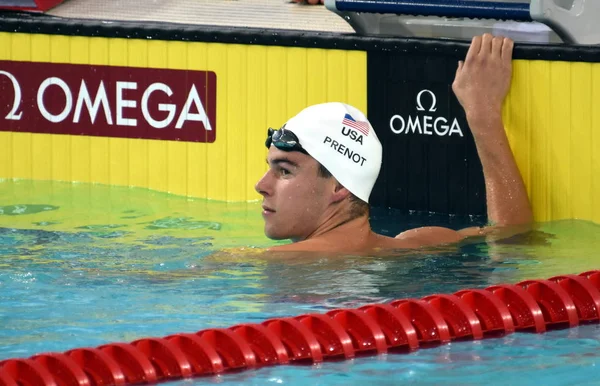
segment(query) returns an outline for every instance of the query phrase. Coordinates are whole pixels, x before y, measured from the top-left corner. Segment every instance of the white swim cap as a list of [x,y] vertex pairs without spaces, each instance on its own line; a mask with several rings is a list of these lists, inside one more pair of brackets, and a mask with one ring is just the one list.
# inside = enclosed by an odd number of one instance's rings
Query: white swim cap
[[380,171],[382,160],[382,146],[375,132],[365,116],[360,110],[346,104],[335,102],[314,105],[306,108],[286,123],[285,129],[294,133],[298,138],[299,143],[310,155],[331,172],[334,177],[348,190],[363,201],[368,202],[372,190]]

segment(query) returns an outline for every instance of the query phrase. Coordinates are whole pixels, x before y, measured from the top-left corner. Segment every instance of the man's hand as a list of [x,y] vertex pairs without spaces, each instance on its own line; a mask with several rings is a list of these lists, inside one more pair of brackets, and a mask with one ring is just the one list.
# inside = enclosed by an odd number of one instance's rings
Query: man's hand
[[512,71],[512,53],[514,44],[511,39],[502,37],[494,37],[488,33],[482,36],[474,37],[464,62],[460,60],[452,88],[454,92],[464,109],[468,119],[477,122],[483,119],[499,119],[502,112],[502,105],[510,87]]

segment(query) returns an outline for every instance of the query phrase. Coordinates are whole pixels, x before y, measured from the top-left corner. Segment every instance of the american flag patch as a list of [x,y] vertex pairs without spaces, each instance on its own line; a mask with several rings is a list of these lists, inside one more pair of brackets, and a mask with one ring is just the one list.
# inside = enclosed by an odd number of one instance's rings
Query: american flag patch
[[345,116],[342,122],[342,124],[353,128],[359,131],[365,135],[369,135],[369,126],[368,122],[364,121],[357,121],[349,114],[345,114]]

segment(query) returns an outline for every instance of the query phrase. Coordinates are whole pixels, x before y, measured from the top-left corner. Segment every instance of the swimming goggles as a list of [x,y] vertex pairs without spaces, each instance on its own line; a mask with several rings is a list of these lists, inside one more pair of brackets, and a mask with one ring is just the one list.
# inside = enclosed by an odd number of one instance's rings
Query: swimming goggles
[[265,144],[268,149],[272,144],[277,148],[284,151],[299,151],[305,154],[309,154],[301,146],[297,137],[293,132],[282,127],[281,129],[275,130],[271,128],[268,129],[268,136]]

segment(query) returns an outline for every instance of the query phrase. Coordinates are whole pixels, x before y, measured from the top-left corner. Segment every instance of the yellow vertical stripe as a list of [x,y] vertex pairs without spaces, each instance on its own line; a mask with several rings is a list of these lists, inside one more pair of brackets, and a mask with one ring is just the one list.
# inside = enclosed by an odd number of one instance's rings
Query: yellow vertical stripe
[[266,112],[267,116],[267,125],[277,129],[283,125],[289,117],[289,113],[287,110],[287,89],[286,84],[283,80],[287,78],[287,62],[286,49],[281,47],[269,47],[267,51],[267,79],[266,77],[267,89],[266,104],[267,108]]
[[[32,134],[28,133],[16,133],[12,136],[13,168],[12,173],[14,177],[27,179],[32,178]],[[32,36],[24,33],[13,36],[11,47],[12,57],[19,61],[31,61],[32,55]]]
[[72,181],[70,170],[71,160],[71,153],[70,155],[71,147],[71,137],[64,135],[52,135],[51,138],[52,164],[52,179],[58,181]]
[[286,78],[287,88],[287,93],[286,98],[287,102],[286,109],[288,118],[296,114],[306,107],[307,99],[307,80],[310,69],[308,68],[307,55],[307,48],[290,48],[285,51],[287,54],[287,74]]
[[0,32],[0,60],[16,60],[12,55],[11,49],[12,45],[12,41],[17,34],[12,34],[4,32]]
[[[110,155],[110,139],[106,137],[94,137],[90,139],[90,177],[91,181],[96,182],[108,183],[110,179],[110,169],[109,165]],[[89,44],[89,62],[96,65],[108,65],[109,57],[109,53],[110,39],[104,38],[94,38],[88,40]]]
[[[187,147],[187,178],[188,195],[198,197],[207,197],[208,192],[207,173],[208,166],[207,157],[207,145],[200,143],[189,143]],[[189,70],[200,71],[207,69],[207,43],[192,43],[187,46],[187,67]],[[218,124],[218,116],[217,119],[217,140],[221,130]],[[219,85],[219,76],[217,76],[217,85]],[[220,92],[217,89],[217,94]],[[206,106],[207,110],[210,107]]]
[[[13,132],[0,132],[0,180],[4,178],[14,178],[13,169],[13,163],[14,159],[13,152]],[[12,48],[13,44],[12,42],[15,37],[15,34],[11,34],[4,32],[0,32],[0,60],[8,60],[12,59]]]
[[13,178],[13,152],[12,148],[13,138],[13,132],[0,132],[0,180],[8,178]]
[[[127,167],[129,163],[129,148],[127,140],[120,138],[109,138],[109,184],[116,185],[129,186],[129,168]],[[126,66],[130,58],[129,53],[128,40],[124,39],[114,39],[109,46],[109,65],[116,66]],[[123,114],[126,118],[126,108]],[[116,125],[116,111],[114,121]]]
[[345,65],[340,65],[340,63],[345,63],[346,59],[346,52],[339,50],[328,50],[326,55],[327,61],[327,76],[328,80],[327,89],[327,97],[329,102],[343,102],[348,100],[348,84],[347,80],[348,70]]
[[13,34],[11,41],[11,60],[16,61],[31,61],[32,57],[31,47],[32,41],[32,35],[26,34]]
[[[187,143],[176,141],[163,142],[167,147],[167,188],[167,192],[183,195],[187,194]],[[185,43],[181,42],[174,42],[169,44],[167,49],[168,55],[167,67],[170,69],[185,69],[187,66],[187,48]]]
[[367,105],[367,77],[363,75],[367,73],[367,65],[366,56],[363,52],[355,51],[346,51],[345,67],[347,68],[347,73],[345,82],[347,85],[347,94],[344,102],[348,103],[359,109],[368,116]]
[[254,185],[262,175],[266,169],[266,164],[265,159],[267,150],[264,144],[266,137],[268,126],[266,113],[267,109],[266,100],[269,92],[266,81],[267,73],[267,48],[260,46],[254,46],[248,48],[248,58],[246,70],[247,86],[245,95],[247,106],[245,117],[245,126],[247,146],[247,150],[245,164],[246,174],[248,178],[246,185],[247,192],[246,197],[247,200],[259,199],[260,197],[254,189]]
[[[91,182],[90,175],[91,160],[90,156],[91,142],[91,138],[87,136],[74,135],[71,139],[71,152],[72,156],[71,161],[71,180],[81,182]],[[70,54],[70,63],[81,64],[89,64],[89,37],[73,37],[70,41],[71,45]],[[77,96],[78,90],[73,90],[73,94]]]
[[[52,135],[51,146],[52,154],[51,158],[52,162],[52,179],[59,181],[73,181],[71,167],[72,163],[71,146],[71,136],[63,135]],[[50,46],[51,62],[56,63],[68,63],[70,56],[71,49],[70,42],[70,38],[66,36],[53,36],[50,40]]]
[[556,219],[571,218],[571,214],[569,202],[571,188],[570,183],[570,146],[565,146],[571,142],[571,133],[570,118],[571,114],[570,103],[570,63],[562,62],[552,62],[550,70],[550,102],[551,107],[550,112],[551,125],[550,129],[551,145],[548,150],[550,155],[549,164],[549,181],[547,188],[552,194],[550,218]]
[[169,141],[162,144],[167,146],[167,161],[166,165],[168,166],[167,176],[168,192],[180,195],[187,195],[187,163],[188,159],[187,154],[188,148],[186,143],[175,141]]
[[591,183],[592,207],[591,220],[600,223],[600,193],[600,111],[597,107],[600,100],[600,66],[596,64],[592,67],[591,86],[591,107],[589,111],[591,118],[592,125],[591,132],[591,169],[593,172]]
[[[537,130],[533,131],[531,135],[531,200],[537,204],[533,206],[535,218],[540,221],[545,221],[549,219],[549,205],[547,185],[549,168],[548,162],[549,156],[548,156],[550,136],[550,128],[551,124],[549,104],[550,87],[549,62],[529,62],[529,85],[530,89],[529,93],[532,97],[530,101],[531,105],[531,114],[536,120]],[[534,93],[537,97],[533,97]]]
[[14,133],[12,137],[13,155],[13,176],[17,178],[30,179],[32,178],[32,149],[31,144],[32,134],[28,133]]
[[147,141],[148,155],[148,174],[149,188],[161,191],[168,191],[167,178],[167,170],[168,168],[166,163],[167,153],[167,149],[165,145],[162,141],[154,140]]
[[[567,185],[572,188],[567,200],[571,201],[572,209],[570,217],[580,219],[588,218],[592,211],[592,183],[593,173],[592,164],[591,141],[592,135],[591,116],[590,112],[595,107],[592,103],[591,74],[591,63],[572,63],[570,67],[571,75],[570,90],[570,102],[571,108],[570,115],[571,137],[569,143],[571,158],[569,163],[570,177]],[[575,195],[578,199],[573,199]]]
[[[0,132],[0,180],[4,178],[13,178],[13,149],[12,145],[13,141],[13,132]],[[12,41],[15,35],[7,33],[0,32],[0,60],[10,60],[12,57]]]
[[310,75],[306,77],[307,91],[307,105],[311,105],[321,103],[328,102],[327,97],[327,86],[328,82],[327,65],[327,61],[326,59],[327,55],[325,50],[316,50],[312,49],[307,51],[307,74]]
[[207,148],[207,159],[206,163],[207,175],[207,198],[214,199],[226,199],[227,195],[227,184],[228,178],[227,173],[228,167],[227,163],[229,155],[227,145],[229,138],[229,128],[228,124],[229,110],[239,108],[229,104],[229,97],[228,93],[230,80],[228,70],[228,46],[224,44],[209,44],[207,51],[207,67],[210,69],[219,69],[217,77],[217,134],[216,141]]
[[247,113],[247,108],[245,96],[247,91],[246,71],[247,61],[247,47],[239,45],[236,50],[229,50],[227,58],[227,84],[225,90],[227,97],[227,105],[234,107],[226,110],[227,124],[226,129],[227,131],[226,142],[222,142],[226,145],[226,181],[227,199],[231,200],[235,197],[240,197],[245,196],[247,180],[246,171],[244,164],[246,157],[246,148],[250,146],[246,141],[246,137],[247,123],[246,119]]
[[[161,191],[168,191],[167,176],[167,166],[166,161],[167,153],[165,144],[161,141],[154,140],[146,141],[147,166],[147,179],[149,188]],[[149,41],[148,46],[147,60],[149,68],[166,68],[168,63],[167,51],[168,43],[161,41]],[[137,169],[142,172],[142,168]]]
[[[32,134],[31,140],[32,161],[33,165],[31,174],[31,178],[37,180],[52,180],[52,140],[50,135],[42,134]],[[50,45],[50,37],[46,35],[31,35],[32,55],[32,61],[37,62],[48,62],[51,60]]]
[[[127,140],[129,156],[127,162],[127,169],[129,170],[128,179],[129,186],[142,186],[149,187],[148,158],[148,141],[139,139]],[[144,68],[152,65],[152,61],[150,51],[150,47],[156,42],[152,41],[130,40],[128,46],[128,65],[132,67],[139,67]],[[161,60],[161,66],[165,61]],[[137,109],[141,108],[138,104]]]

